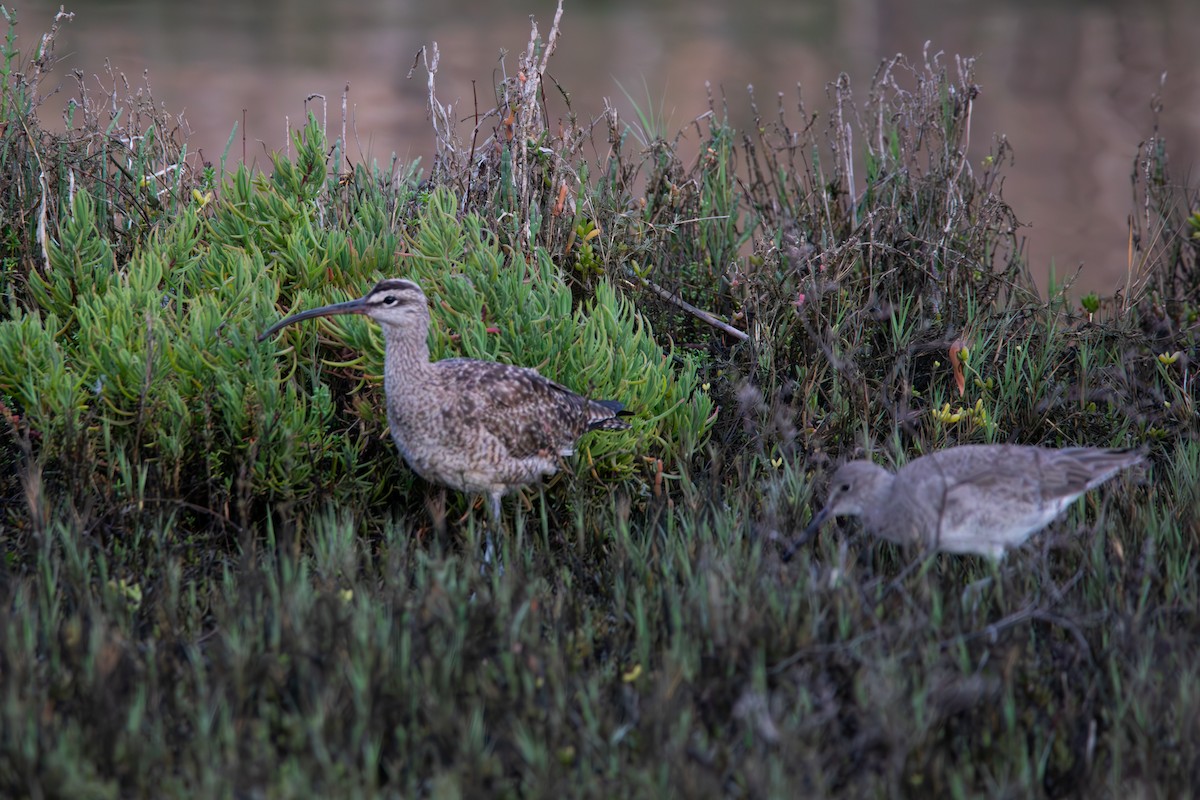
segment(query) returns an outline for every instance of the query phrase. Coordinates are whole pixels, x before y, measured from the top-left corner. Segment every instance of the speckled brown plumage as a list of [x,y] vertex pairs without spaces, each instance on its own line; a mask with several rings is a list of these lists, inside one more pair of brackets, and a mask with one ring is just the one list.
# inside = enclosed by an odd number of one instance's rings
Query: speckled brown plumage
[[415,282],[402,279],[383,279],[363,298],[310,310],[282,320],[261,335],[260,340],[291,323],[319,316],[353,313],[365,314],[381,324],[386,339],[385,389],[391,433],[404,460],[427,481],[466,492],[487,495],[492,522],[498,524],[502,494],[557,472],[562,457],[571,455],[580,436],[591,430],[622,430],[630,426],[622,417],[629,414],[619,402],[590,400],[540,375],[536,370],[494,362],[457,358],[431,362],[427,342],[430,318],[426,296]]

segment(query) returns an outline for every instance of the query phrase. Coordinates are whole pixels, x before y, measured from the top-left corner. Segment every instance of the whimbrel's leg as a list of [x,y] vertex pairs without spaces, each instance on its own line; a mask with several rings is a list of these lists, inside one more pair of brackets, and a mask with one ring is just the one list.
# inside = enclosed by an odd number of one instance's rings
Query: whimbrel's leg
[[501,518],[501,493],[494,491],[489,496],[489,521],[499,530]]
[[[481,574],[486,570],[486,566],[490,564],[495,556],[495,547],[493,539],[493,529],[498,535],[501,529],[500,525],[501,515],[501,492],[495,491],[488,494],[488,519],[485,534],[485,544],[483,560],[481,567]],[[499,565],[500,574],[503,575],[503,564]]]
[[446,533],[446,503],[447,491],[444,486],[436,485],[430,487],[431,491],[426,491],[425,504],[430,516],[433,529],[436,536],[444,540]]

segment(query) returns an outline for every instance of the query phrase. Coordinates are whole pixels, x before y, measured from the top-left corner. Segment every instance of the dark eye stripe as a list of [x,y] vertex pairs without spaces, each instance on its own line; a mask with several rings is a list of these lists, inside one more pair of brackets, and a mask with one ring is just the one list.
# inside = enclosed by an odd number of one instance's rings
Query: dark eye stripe
[[417,304],[417,300],[410,295],[406,295],[396,291],[389,291],[372,297],[370,301],[372,305],[387,307],[398,307]]

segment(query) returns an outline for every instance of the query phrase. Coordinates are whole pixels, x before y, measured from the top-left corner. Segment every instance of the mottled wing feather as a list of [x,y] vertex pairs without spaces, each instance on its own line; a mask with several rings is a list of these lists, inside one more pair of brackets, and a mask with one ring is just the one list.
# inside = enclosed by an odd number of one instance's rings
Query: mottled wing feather
[[616,422],[619,428],[629,427],[627,423],[615,419],[618,410],[582,397],[531,369],[512,365],[464,359],[451,359],[437,363],[451,375],[460,398],[471,398],[470,405],[479,423],[501,442],[514,459],[570,453],[577,439],[588,430]]
[[626,410],[622,402],[611,400],[592,400],[588,399],[586,410],[588,417],[588,429],[612,431],[627,429],[631,427],[629,422],[625,421],[622,417],[633,416],[632,412]]

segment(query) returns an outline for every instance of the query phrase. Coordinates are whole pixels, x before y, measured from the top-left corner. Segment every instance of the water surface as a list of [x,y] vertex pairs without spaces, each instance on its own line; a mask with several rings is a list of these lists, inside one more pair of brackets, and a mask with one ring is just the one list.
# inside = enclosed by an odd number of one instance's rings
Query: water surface
[[[825,109],[825,85],[845,71],[863,96],[881,59],[900,53],[919,61],[924,43],[949,54],[975,55],[981,94],[972,121],[972,159],[982,159],[994,134],[1006,135],[1016,151],[1003,192],[1025,224],[1031,268],[1044,283],[1052,265],[1060,279],[1083,266],[1077,289],[1110,293],[1127,279],[1127,218],[1133,209],[1130,176],[1137,147],[1151,132],[1150,100],[1166,72],[1164,130],[1178,177],[1195,161],[1200,146],[1200,19],[1192,0],[1150,2],[906,0],[739,1],[567,2],[560,46],[548,72],[571,94],[574,110],[584,118],[598,115],[607,95],[630,120],[635,115],[620,85],[644,108],[659,108],[675,130],[707,109],[705,80],[727,94],[732,122],[742,128],[751,121],[744,87],[751,84],[765,107],[780,90],[793,97],[799,84],[810,107]],[[181,3],[170,0],[78,0],[67,7],[77,15],[58,36],[59,73],[102,74],[106,60],[136,81],[146,70],[155,96],[191,124],[190,146],[216,161],[239,125],[229,156],[265,164],[265,153],[284,146],[287,128],[303,120],[308,96],[325,95],[308,105],[328,115],[330,131],[340,131],[341,99],[347,83],[354,130],[350,155],[428,159],[433,149],[424,72],[406,77],[420,48],[436,40],[441,50],[440,98],[461,101],[460,116],[471,115],[475,90],[482,110],[492,107],[491,87],[502,73],[501,51],[511,72],[528,38],[531,13],[546,33],[554,13],[554,0],[448,0],[438,3],[398,0],[254,2],[227,0]],[[22,50],[31,49],[60,4],[57,0],[17,0]]]

